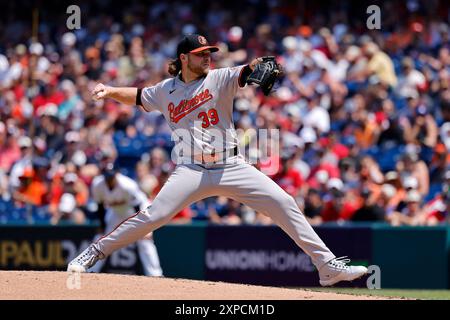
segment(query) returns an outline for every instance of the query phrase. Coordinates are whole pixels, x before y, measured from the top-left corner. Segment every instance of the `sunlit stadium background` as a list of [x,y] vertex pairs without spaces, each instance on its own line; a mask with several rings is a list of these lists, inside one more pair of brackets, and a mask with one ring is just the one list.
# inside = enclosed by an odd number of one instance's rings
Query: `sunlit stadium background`
[[[281,153],[256,165],[297,200],[298,205],[335,254],[350,255],[354,262],[381,266],[383,288],[449,288],[450,213],[450,4],[446,1],[329,1],[247,0],[222,2],[196,1],[15,1],[3,2],[0,13],[0,269],[64,270],[67,262],[99,233],[96,206],[89,188],[103,161],[115,161],[123,173],[133,178],[150,199],[154,198],[174,168],[170,155],[173,145],[167,124],[160,113],[147,113],[141,108],[121,105],[111,100],[93,101],[90,93],[98,82],[114,86],[150,86],[168,77],[167,64],[175,55],[176,44],[183,34],[200,33],[222,49],[212,57],[215,68],[244,64],[258,56],[275,55],[286,71],[272,96],[266,97],[254,86],[240,91],[234,102],[234,127],[242,129],[279,129]],[[265,216],[233,201],[220,197],[206,199],[186,208],[175,217],[172,224],[157,231],[155,236],[165,276],[289,286],[316,286],[318,280],[310,260]],[[114,254],[104,272],[141,273],[139,261],[134,245]],[[381,14],[379,29],[368,29],[368,5],[378,5]],[[67,7],[77,5],[80,10],[80,29],[69,30]],[[245,148],[249,136],[241,135],[241,147]],[[279,170],[274,175],[269,164],[279,164]],[[366,286],[365,279],[352,285]]]

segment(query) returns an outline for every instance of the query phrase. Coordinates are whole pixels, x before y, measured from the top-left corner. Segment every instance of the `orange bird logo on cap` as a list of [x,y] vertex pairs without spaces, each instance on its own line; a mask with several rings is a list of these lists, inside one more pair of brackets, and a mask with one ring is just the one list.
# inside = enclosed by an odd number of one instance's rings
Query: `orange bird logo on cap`
[[205,37],[201,36],[199,36],[198,39],[199,43],[203,45],[206,45],[207,43],[207,41]]

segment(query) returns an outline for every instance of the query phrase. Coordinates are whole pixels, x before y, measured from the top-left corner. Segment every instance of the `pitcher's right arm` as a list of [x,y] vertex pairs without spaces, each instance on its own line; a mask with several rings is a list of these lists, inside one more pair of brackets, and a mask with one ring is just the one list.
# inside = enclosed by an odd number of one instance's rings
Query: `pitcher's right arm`
[[[138,88],[128,87],[114,87],[106,86],[101,83],[97,84],[92,93],[93,99],[96,100],[102,99],[109,98],[113,99],[121,103],[129,105],[135,105],[139,103],[140,97],[140,93]],[[139,92],[139,97],[137,96]]]

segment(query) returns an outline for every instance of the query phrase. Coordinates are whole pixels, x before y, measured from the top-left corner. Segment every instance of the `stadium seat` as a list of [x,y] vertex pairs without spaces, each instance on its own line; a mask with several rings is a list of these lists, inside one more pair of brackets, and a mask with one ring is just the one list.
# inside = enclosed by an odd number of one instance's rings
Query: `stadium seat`
[[427,195],[424,199],[424,202],[427,202],[431,200],[436,196],[442,191],[442,185],[438,183],[435,183],[430,185],[429,191]]
[[394,145],[392,146],[386,146],[381,148],[377,146],[374,146],[368,149],[365,153],[376,159],[380,167],[383,172],[387,172],[395,169],[396,163],[402,153],[404,148],[403,146]]
[[26,223],[28,220],[28,208],[24,207],[20,208],[18,208],[17,207],[12,210],[9,213],[7,217],[8,217],[8,222],[17,223]]
[[33,206],[32,213],[32,217],[34,222],[42,223],[46,223],[50,222],[51,216],[51,215],[48,210],[48,206],[40,206],[42,207]]

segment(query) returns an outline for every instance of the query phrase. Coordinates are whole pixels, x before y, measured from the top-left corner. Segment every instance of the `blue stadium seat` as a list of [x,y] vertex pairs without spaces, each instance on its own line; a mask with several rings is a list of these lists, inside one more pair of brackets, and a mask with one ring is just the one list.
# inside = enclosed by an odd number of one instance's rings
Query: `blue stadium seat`
[[9,208],[8,201],[3,201],[5,200],[0,199],[0,214],[8,212]]
[[191,209],[194,213],[193,220],[208,220],[209,218],[209,208],[208,204],[205,200],[192,204],[190,207]]
[[340,132],[345,125],[346,125],[346,121],[340,120],[335,120],[337,121],[332,121],[330,125],[330,130],[334,132]]
[[402,72],[401,63],[401,58],[397,56],[393,56],[392,59],[393,64],[394,66],[394,70],[397,76],[400,76]]
[[381,148],[377,146],[373,146],[366,151],[366,153],[374,158],[379,165],[381,170],[384,172],[395,170],[396,166],[396,163],[400,156],[403,152],[404,146],[396,145],[392,146]]
[[391,94],[391,99],[394,104],[396,110],[399,111],[400,111],[406,108],[407,107],[407,103],[406,99],[400,97],[394,94],[392,96]]
[[0,199],[0,224],[6,224],[8,220],[8,214],[10,211],[10,207],[7,201]]
[[114,132],[113,138],[115,141],[119,141],[123,139],[126,136],[124,131],[118,131]]
[[28,210],[26,207],[18,208],[17,207],[15,208],[9,212],[8,217],[8,222],[22,223],[26,223],[28,220],[27,218],[28,214]]
[[45,222],[46,223],[50,222],[51,216],[51,215],[48,210],[48,206],[40,206],[42,207],[33,206],[32,215],[33,221],[36,222],[41,223]]
[[424,202],[427,202],[431,200],[438,194],[442,191],[442,184],[438,183],[433,183],[435,184],[431,184],[430,186],[428,195],[424,198]]
[[0,219],[5,223],[9,222],[10,220],[14,220],[14,217],[16,220],[20,220],[20,215],[17,214],[19,213],[14,213],[16,210],[15,206],[14,208],[14,203],[11,201],[0,200]]

